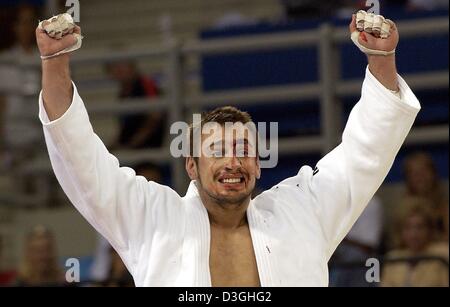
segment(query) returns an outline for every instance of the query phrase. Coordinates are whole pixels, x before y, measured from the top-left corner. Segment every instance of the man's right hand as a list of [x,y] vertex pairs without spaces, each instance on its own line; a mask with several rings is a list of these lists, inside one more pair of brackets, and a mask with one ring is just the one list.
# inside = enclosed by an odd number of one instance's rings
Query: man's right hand
[[[81,28],[76,25],[71,33],[67,34],[60,39],[55,39],[49,36],[46,31],[38,27],[36,29],[36,37],[37,43],[41,56],[49,56],[55,54],[60,51],[72,46],[78,41],[72,33],[81,34]],[[43,26],[49,23],[48,21],[44,21]]]

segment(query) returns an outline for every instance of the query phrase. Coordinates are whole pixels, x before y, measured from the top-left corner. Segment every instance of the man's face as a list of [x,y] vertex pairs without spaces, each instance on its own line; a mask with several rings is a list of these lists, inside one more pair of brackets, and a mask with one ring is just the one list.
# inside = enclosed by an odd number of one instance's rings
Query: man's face
[[241,123],[235,123],[232,130],[216,124],[214,130],[209,133],[202,134],[201,141],[202,150],[198,159],[189,157],[186,165],[188,173],[191,179],[196,180],[200,195],[205,197],[219,204],[224,205],[231,204],[238,205],[242,204],[251,197],[251,194],[255,187],[256,181],[260,176],[260,172],[259,161],[256,152],[256,135]]

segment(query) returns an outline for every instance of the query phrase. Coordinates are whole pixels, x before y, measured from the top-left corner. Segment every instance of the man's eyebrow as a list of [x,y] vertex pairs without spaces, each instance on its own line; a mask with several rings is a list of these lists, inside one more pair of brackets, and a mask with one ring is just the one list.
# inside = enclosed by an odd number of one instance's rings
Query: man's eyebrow
[[242,139],[238,139],[234,142],[236,142],[236,144],[242,144],[240,143],[246,144],[250,143],[249,142],[247,138],[240,138]]
[[[250,146],[252,145],[247,138],[243,138],[245,139],[238,139],[233,143],[236,145],[246,145]],[[225,142],[224,140],[219,140],[214,142],[213,142],[208,146],[211,148],[215,147],[221,144],[223,149]]]
[[244,145],[251,146],[254,144],[251,142],[246,138],[242,139],[238,139],[235,141],[235,145]]
[[224,140],[219,140],[214,142],[209,145],[210,148],[215,147],[218,145],[222,145],[224,144]]

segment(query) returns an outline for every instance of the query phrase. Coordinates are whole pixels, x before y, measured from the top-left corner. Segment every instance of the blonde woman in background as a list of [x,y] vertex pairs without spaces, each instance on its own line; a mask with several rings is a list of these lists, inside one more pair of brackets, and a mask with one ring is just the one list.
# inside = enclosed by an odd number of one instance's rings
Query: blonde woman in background
[[447,196],[438,174],[436,166],[431,156],[424,152],[417,152],[410,155],[405,159],[403,167],[406,184],[406,197],[417,197],[429,199],[429,209],[430,209],[436,224],[436,228],[438,239],[448,242],[449,226],[449,205]]
[[37,226],[27,235],[24,248],[24,256],[20,269],[19,267],[18,277],[15,286],[62,286],[64,283],[63,274],[58,264],[56,245],[52,232],[48,229],[42,226]]
[[405,287],[436,286],[449,286],[449,273],[448,266],[449,250],[448,243],[435,241],[435,226],[433,215],[430,209],[431,205],[429,200],[421,198],[407,198],[400,208],[404,209],[399,213],[396,232],[399,236],[398,241],[398,248],[388,253],[386,259],[391,260],[400,258],[423,257],[439,257],[448,263],[435,259],[415,261],[386,262],[383,268],[382,277],[382,286],[401,286]]

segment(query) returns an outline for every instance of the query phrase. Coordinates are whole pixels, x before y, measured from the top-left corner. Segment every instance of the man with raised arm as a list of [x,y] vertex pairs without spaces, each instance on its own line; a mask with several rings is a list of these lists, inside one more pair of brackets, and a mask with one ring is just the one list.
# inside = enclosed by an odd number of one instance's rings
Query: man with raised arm
[[[221,128],[232,122],[245,137],[239,138],[224,129],[216,129],[201,135],[201,147],[211,149],[212,155],[187,156],[186,170],[191,180],[186,195],[182,196],[170,188],[137,176],[131,168],[122,167],[94,132],[85,107],[70,76],[69,62],[71,47],[80,41],[80,28],[76,27],[57,40],[41,26],[36,29],[37,42],[42,56],[42,92],[39,98],[41,120],[53,169],[63,189],[75,207],[115,248],[133,276],[137,286],[328,286],[328,260],[384,180],[420,108],[418,100],[396,70],[395,51],[399,38],[397,28],[393,22],[382,28],[384,37],[359,26],[354,14],[349,27],[353,42],[367,55],[368,65],[360,99],[351,112],[339,145],[319,161],[314,170],[308,166],[299,167],[299,172],[251,200],[251,194],[260,175],[260,162],[257,156],[248,154],[257,146],[249,138],[246,124],[252,123],[249,115],[232,107],[222,107],[204,115],[200,124],[190,129],[191,134],[209,123]],[[217,143],[222,150],[215,150]]]

